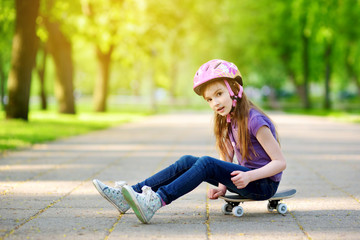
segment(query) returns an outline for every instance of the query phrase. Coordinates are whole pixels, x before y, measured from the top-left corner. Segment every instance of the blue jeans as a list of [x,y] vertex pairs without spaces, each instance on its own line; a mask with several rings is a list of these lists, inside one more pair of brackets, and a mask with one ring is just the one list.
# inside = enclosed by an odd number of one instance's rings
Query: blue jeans
[[187,155],[185,155],[173,164],[145,180],[144,181],[132,186],[135,191],[141,193],[141,188],[145,185],[151,187],[162,199],[166,204],[170,204],[171,202],[193,190],[204,181],[216,186],[220,183],[226,186],[229,191],[240,195],[246,198],[250,198],[256,200],[265,200],[270,198],[275,194],[279,184],[279,182],[275,182],[268,178],[258,180],[251,182],[243,189],[238,189],[231,180],[231,172],[238,170],[241,171],[251,171],[251,169],[235,164],[216,159],[208,156],[198,157]]

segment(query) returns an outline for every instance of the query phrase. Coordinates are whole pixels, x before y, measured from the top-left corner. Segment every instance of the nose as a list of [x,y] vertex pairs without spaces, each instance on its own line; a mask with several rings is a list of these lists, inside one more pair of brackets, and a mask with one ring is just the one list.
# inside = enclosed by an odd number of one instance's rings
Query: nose
[[213,101],[214,106],[217,106],[219,104],[219,100],[216,98],[214,98]]

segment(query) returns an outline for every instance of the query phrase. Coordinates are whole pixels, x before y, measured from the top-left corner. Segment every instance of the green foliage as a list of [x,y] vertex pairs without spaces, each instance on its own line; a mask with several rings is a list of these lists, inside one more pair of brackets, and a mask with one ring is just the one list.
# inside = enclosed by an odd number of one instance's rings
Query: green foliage
[[14,30],[15,21],[15,17],[16,13],[15,12],[14,1],[10,0],[4,0],[0,2],[0,60],[0,74],[3,76],[0,76],[0,81],[6,81],[8,73],[10,68],[11,52],[12,38]]
[[[314,96],[324,96],[325,90],[324,86],[326,67],[331,66],[331,96],[334,103],[339,99],[338,95],[346,91],[355,96],[360,93],[360,42],[360,23],[360,2],[356,0],[281,0],[277,1],[265,0],[230,0],[221,2],[214,0],[176,0],[170,1],[148,0],[75,0],[42,0],[41,11],[38,20],[38,35],[42,41],[46,41],[47,37],[46,29],[42,27],[42,17],[51,17],[60,22],[62,29],[72,42],[73,50],[76,94],[92,95],[98,70],[95,46],[105,52],[113,46],[109,88],[110,95],[125,94],[143,96],[153,95],[157,88],[162,88],[173,98],[186,96],[190,99],[197,97],[192,93],[192,79],[197,67],[212,58],[222,58],[236,63],[244,77],[245,86],[252,86],[260,88],[266,85],[280,92],[285,88],[300,101],[300,94],[305,83],[305,77],[309,78],[309,100]],[[2,38],[0,40],[1,57],[7,60],[2,62],[1,68],[8,69],[14,14],[13,0],[1,1],[0,22]],[[46,74],[47,90],[52,96],[54,69],[52,64],[48,64]],[[39,82],[35,73],[32,94],[36,96]],[[326,50],[331,46],[331,54],[326,55]]]

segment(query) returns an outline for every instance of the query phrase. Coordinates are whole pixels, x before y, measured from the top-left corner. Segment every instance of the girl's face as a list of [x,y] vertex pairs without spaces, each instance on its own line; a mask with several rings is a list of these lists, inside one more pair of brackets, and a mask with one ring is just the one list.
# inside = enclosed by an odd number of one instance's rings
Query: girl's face
[[213,111],[222,116],[227,116],[225,115],[229,114],[232,109],[232,100],[229,93],[227,88],[223,82],[221,81],[217,81],[207,85],[203,93],[203,96],[205,100],[206,100]]

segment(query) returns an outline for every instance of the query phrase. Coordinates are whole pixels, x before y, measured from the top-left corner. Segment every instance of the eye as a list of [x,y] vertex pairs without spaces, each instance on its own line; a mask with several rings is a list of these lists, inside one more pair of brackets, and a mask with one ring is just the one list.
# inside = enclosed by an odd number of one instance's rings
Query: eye
[[205,100],[208,102],[208,103],[212,101],[212,100],[213,99],[209,98]]
[[218,91],[217,96],[221,96],[223,92],[219,92]]

